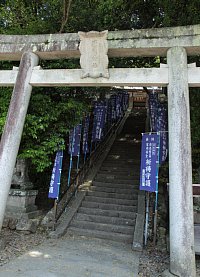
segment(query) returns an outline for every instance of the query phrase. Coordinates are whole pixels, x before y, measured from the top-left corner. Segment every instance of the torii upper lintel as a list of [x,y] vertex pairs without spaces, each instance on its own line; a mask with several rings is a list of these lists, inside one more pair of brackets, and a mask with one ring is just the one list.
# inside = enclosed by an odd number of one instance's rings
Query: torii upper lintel
[[[114,57],[161,56],[166,56],[169,48],[176,46],[184,47],[187,51],[187,55],[200,55],[200,24],[198,25],[164,28],[145,29],[137,30],[113,31],[108,33],[108,57]],[[27,51],[31,51],[38,55],[41,59],[48,60],[66,58],[80,58],[79,46],[80,40],[77,33],[67,33],[65,34],[56,34],[34,35],[0,35],[0,60],[20,60],[23,53]]]

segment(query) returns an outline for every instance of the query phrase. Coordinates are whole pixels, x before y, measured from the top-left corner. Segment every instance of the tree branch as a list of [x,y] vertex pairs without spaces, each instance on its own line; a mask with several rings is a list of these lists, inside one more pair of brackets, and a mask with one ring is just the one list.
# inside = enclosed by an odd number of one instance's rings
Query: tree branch
[[70,8],[72,1],[73,0],[63,0],[63,17],[60,30],[59,33],[62,33],[64,29],[64,28],[67,23],[69,16]]

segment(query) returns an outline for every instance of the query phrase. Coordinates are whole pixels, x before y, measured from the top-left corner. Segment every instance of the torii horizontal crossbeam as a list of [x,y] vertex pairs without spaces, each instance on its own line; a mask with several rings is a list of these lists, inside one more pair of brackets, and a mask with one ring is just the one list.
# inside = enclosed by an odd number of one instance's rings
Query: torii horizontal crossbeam
[[[164,87],[168,85],[168,68],[121,68],[109,69],[110,77],[109,79],[103,78],[94,79],[92,78],[81,78],[81,69],[60,69],[44,70],[36,68],[32,72],[31,80],[30,81],[30,85],[38,87],[38,86],[45,87],[65,86],[74,87],[80,86],[83,87],[92,87],[99,86],[103,87],[118,86],[160,86]],[[0,73],[0,86],[14,86],[16,79],[18,71],[16,70],[2,70]],[[188,82],[190,87],[200,87],[200,68],[196,67],[188,67]]]
[[[115,57],[162,56],[166,56],[168,49],[175,46],[185,47],[188,55],[200,55],[200,25],[193,25],[191,26],[186,26],[166,28],[159,28],[123,31],[114,31],[108,33],[108,57]],[[24,52],[29,51],[33,52],[43,59],[49,60],[53,59],[80,58],[79,46],[80,40],[77,33],[67,33],[65,34],[56,34],[34,35],[0,35],[0,60],[19,60]]]

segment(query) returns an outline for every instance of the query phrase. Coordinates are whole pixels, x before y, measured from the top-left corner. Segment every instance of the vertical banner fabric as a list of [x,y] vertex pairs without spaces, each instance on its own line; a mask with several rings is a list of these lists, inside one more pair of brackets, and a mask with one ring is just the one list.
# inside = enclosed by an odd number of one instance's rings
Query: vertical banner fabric
[[116,118],[118,119],[121,115],[121,96],[118,92],[116,99]]
[[58,199],[59,194],[60,182],[62,167],[63,154],[63,150],[62,150],[57,151],[57,152],[53,168],[52,173],[50,184],[48,196],[48,198],[51,198]]
[[168,151],[168,143],[167,126],[167,109],[165,105],[164,104],[160,104],[158,105],[157,116],[157,122],[156,131],[160,133],[160,157],[159,159],[161,165],[165,160],[166,160]]
[[150,121],[151,131],[154,132],[156,131],[156,127],[157,115],[158,101],[158,97],[157,93],[154,92],[154,91],[149,93],[149,107],[150,117]]
[[160,135],[160,152],[159,163],[161,164],[166,160],[168,152],[168,143],[167,124],[167,109],[165,105],[165,104],[159,102],[158,98],[158,94],[153,91],[149,93],[149,105],[150,117],[150,121],[151,131],[154,132],[158,132]]
[[86,154],[89,152],[88,141],[88,136],[89,128],[90,118],[88,115],[86,118],[85,116],[83,131],[83,136],[82,147],[82,151],[85,155]]
[[105,106],[99,106],[97,109],[96,126],[96,130],[95,139],[96,141],[100,141],[102,136],[104,124],[105,124],[105,116],[106,110]]
[[92,129],[92,141],[100,141],[102,137],[104,125],[105,123],[106,108],[103,104],[96,106],[94,110],[93,131]]
[[112,100],[110,100],[111,102],[111,108],[112,106],[111,110],[112,110],[111,114],[113,114],[111,116],[113,123],[116,119],[116,95],[112,95],[110,99]]
[[109,127],[112,125],[112,106],[111,99],[108,100],[107,109],[107,123]]
[[157,189],[158,180],[159,152],[159,142],[160,138],[158,134],[143,134],[142,139],[141,163],[140,180],[140,190],[143,190],[151,192],[155,192]]
[[73,128],[70,133],[69,138],[69,144],[68,153],[73,156],[78,156],[80,153],[80,146],[81,136],[81,132],[82,124],[79,124]]

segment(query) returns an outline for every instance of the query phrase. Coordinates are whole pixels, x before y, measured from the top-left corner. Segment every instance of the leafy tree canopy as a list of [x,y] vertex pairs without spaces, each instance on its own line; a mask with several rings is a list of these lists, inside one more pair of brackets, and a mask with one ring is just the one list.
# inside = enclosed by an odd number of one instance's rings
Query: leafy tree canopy
[[[187,25],[200,23],[200,0],[137,0],[133,1],[125,0],[22,0],[0,0],[0,32],[3,34],[31,34],[71,32],[96,30],[100,31],[105,29],[112,30],[132,29]],[[20,155],[31,158],[37,169],[37,171],[41,171],[48,167],[51,161],[49,158],[51,154],[55,149],[57,143],[62,141],[70,128],[75,122],[73,117],[75,109],[79,121],[88,104],[86,91],[82,88],[82,100],[79,93],[74,99],[73,93],[74,89],[65,88],[61,89],[56,88],[52,89],[34,89],[27,117],[20,151]],[[196,103],[199,103],[200,90],[196,90],[191,95],[191,115],[192,137],[194,149],[200,149],[199,126],[200,113]],[[159,63],[159,56],[152,59],[137,58],[131,59],[114,59],[110,61],[110,66],[133,67],[144,67],[157,66]],[[5,121],[6,114],[11,92],[6,88],[0,89],[0,127],[2,128]],[[74,68],[78,66],[78,61],[74,60],[64,60],[60,61],[41,61],[43,67],[48,68]],[[12,67],[14,63],[8,62],[1,62],[0,65],[4,69]],[[192,61],[198,61],[199,57],[194,57]],[[42,154],[47,153],[47,158]]]

